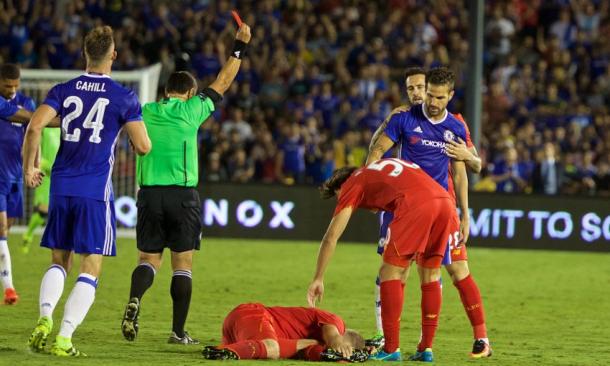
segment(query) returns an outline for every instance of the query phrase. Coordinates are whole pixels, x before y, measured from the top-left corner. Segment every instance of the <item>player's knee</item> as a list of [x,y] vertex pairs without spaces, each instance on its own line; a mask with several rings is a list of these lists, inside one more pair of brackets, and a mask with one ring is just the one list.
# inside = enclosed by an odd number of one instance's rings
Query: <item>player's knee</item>
[[470,274],[468,265],[468,261],[457,261],[445,266],[454,283],[462,280]]
[[379,274],[381,282],[391,280],[402,279],[406,270],[406,266],[405,268],[394,265],[384,262],[381,266]]
[[153,267],[155,271],[159,270],[162,264],[162,258],[160,254],[156,255],[151,255],[144,253],[140,253],[139,260],[139,265],[146,264],[147,264]]
[[279,359],[280,355],[279,343],[274,339],[266,339],[262,341],[266,348],[267,354],[267,358],[270,359]]
[[91,275],[95,277],[99,277],[101,273],[102,261],[102,255],[94,254],[90,254],[86,255],[82,255],[80,269],[80,273],[86,273]]
[[440,268],[431,268],[421,267],[420,276],[420,280],[421,284],[425,284],[427,283],[439,281],[441,277],[441,273]]
[[192,262],[193,250],[183,252],[171,252],[172,258],[171,257],[172,264],[172,268],[175,272],[175,270],[192,270]]

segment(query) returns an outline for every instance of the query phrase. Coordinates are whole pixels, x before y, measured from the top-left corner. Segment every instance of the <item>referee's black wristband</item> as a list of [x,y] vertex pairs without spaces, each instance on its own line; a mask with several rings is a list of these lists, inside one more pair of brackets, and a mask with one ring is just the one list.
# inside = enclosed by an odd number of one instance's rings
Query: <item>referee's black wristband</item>
[[232,56],[238,59],[242,59],[245,55],[247,49],[247,45],[245,42],[236,39],[234,42],[234,46],[231,55]]

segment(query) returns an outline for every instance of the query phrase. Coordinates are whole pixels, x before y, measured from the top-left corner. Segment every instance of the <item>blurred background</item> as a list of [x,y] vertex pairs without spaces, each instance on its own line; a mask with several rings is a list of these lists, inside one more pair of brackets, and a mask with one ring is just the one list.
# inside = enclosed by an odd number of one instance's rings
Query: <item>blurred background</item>
[[[0,5],[0,62],[12,62],[31,69],[83,69],[82,38],[89,29],[103,23],[114,27],[118,57],[114,70],[134,70],[160,62],[159,97],[168,74],[176,70],[190,70],[204,87],[213,81],[226,59],[235,31],[229,11],[236,7],[253,30],[253,38],[239,74],[220,107],[200,132],[202,182],[252,182],[313,185],[324,181],[334,169],[347,165],[362,165],[373,131],[393,108],[406,103],[404,72],[408,66],[432,67],[446,65],[456,71],[458,80],[450,111],[464,114],[465,87],[468,76],[469,2],[457,0],[420,1],[414,0],[363,1],[358,0],[162,1],[82,0],[37,1],[1,0]],[[477,147],[485,165],[481,177],[471,188],[475,191],[610,196],[610,2],[606,0],[484,1],[484,34],[481,136]],[[559,174],[550,181],[539,173],[541,164],[553,164]],[[133,174],[133,166],[126,164],[114,174]],[[119,159],[126,163],[125,153],[119,150]]]

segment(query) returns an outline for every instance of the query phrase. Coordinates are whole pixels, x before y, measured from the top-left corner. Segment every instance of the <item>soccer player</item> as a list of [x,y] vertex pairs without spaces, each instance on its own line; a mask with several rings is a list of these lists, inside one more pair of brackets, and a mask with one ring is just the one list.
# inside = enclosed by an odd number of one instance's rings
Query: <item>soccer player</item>
[[116,227],[112,181],[112,173],[115,146],[121,129],[125,129],[137,154],[144,155],[150,150],[151,144],[142,121],[141,106],[135,93],[110,79],[111,67],[117,55],[111,27],[100,26],[91,30],[84,39],[84,53],[86,60],[86,73],[78,77],[53,87],[40,107],[36,110],[27,129],[23,149],[25,183],[32,188],[41,185],[43,173],[35,163],[36,153],[39,147],[42,130],[56,115],[60,115],[62,130],[60,148],[51,172],[51,180],[48,221],[40,245],[52,249],[52,264],[42,278],[39,302],[40,318],[29,339],[29,347],[36,352],[42,352],[53,326],[52,314],[63,291],[66,274],[70,269],[72,252],[80,254],[81,258],[78,278],[66,302],[60,329],[50,353],[57,356],[85,356],[72,345],[72,336],[77,327],[82,323],[93,302],[101,270],[103,256],[112,256],[116,255],[115,231]]
[[10,64],[0,65],[0,199],[0,278],[4,291],[4,304],[11,305],[17,303],[19,297],[14,288],[12,273],[11,257],[8,245],[8,232],[15,219],[23,216],[23,188],[21,148],[23,142],[25,127],[21,122],[27,122],[35,108],[33,100],[17,91],[20,85],[20,71],[17,65]]
[[[475,171],[480,170],[480,161],[473,146],[468,147],[464,141],[469,141],[469,134],[466,126],[462,119],[448,112],[446,106],[453,95],[454,73],[444,68],[430,70],[426,76],[426,95],[424,104],[412,106],[408,112],[400,112],[394,115],[380,127],[380,133],[375,134],[369,150],[368,162],[376,161],[395,144],[401,144],[401,159],[415,162],[449,192],[453,198],[457,193],[457,202],[461,210],[460,238],[451,242],[449,246],[449,253],[444,264],[460,294],[461,299],[472,326],[475,339],[470,357],[477,358],[492,356],[487,336],[482,303],[480,292],[469,271],[465,247],[469,232],[468,187],[465,164]],[[433,360],[432,352],[425,342],[421,342],[413,358],[423,360]],[[430,320],[422,319],[422,340],[428,339],[426,325]],[[452,180],[449,167],[449,160],[463,164],[452,165]],[[455,194],[453,187],[455,182]]]
[[364,351],[364,340],[358,332],[346,328],[344,321],[339,316],[323,310],[301,307],[268,307],[258,303],[240,304],[230,312],[224,320],[222,332],[223,336],[221,346],[206,346],[202,351],[204,358],[217,360],[226,359],[280,359],[300,358],[312,361],[343,361],[362,362],[368,359],[368,352]]
[[44,225],[48,214],[50,186],[50,175],[53,164],[58,151],[61,138],[61,130],[54,128],[45,128],[42,132],[42,140],[40,158],[40,168],[43,174],[42,183],[35,191],[34,202],[35,211],[30,218],[27,229],[22,236],[22,250],[24,254],[28,254],[33,237],[33,234],[37,227]]
[[[405,83],[407,94],[408,104],[397,107],[392,111],[375,132],[370,145],[371,149],[365,165],[367,165],[380,158],[387,157],[388,153],[381,155],[371,150],[379,138],[384,132],[391,117],[397,113],[409,111],[410,106],[419,105],[424,102],[426,87],[425,78],[426,74],[425,70],[419,67],[409,67],[405,73]],[[475,173],[479,173],[481,169],[481,160],[471,140],[469,130],[465,122],[460,114],[454,114],[456,118],[463,122],[466,129],[466,141],[449,141],[446,148],[448,156],[456,160],[464,161],[468,169]],[[375,308],[377,332],[372,339],[367,340],[367,344],[377,348],[383,347],[384,340],[381,319],[380,284],[378,275],[376,281],[376,291]],[[387,229],[392,219],[391,213],[380,212],[380,233],[377,250],[378,254],[382,255],[383,253]],[[453,262],[467,259],[465,245],[450,251],[452,259],[448,258],[442,264],[450,264],[449,259]],[[450,175],[449,183],[452,188],[452,180]],[[454,194],[453,189],[450,189],[450,194]],[[449,266],[448,272],[454,267]]]
[[173,274],[170,291],[173,302],[173,324],[168,343],[187,344],[199,344],[198,340],[191,338],[184,328],[190,304],[192,287],[192,260],[194,250],[199,250],[201,235],[201,204],[197,189],[198,179],[198,129],[212,113],[233,81],[240,67],[246,46],[251,37],[249,25],[242,24],[237,33],[232,53],[213,83],[197,95],[197,82],[188,72],[175,72],[169,77],[165,90],[166,98],[157,103],[149,103],[144,106],[143,117],[153,145],[149,155],[137,159],[137,175],[140,188],[137,201],[138,217],[136,230],[139,255],[139,264],[132,273],[130,294],[121,326],[124,337],[131,342],[136,338],[138,331],[138,321],[141,299],[148,288],[152,285],[156,271],[161,267],[163,248],[170,248]]
[[345,229],[352,214],[358,208],[377,211],[382,210],[392,212],[394,217],[389,227],[386,246],[380,271],[381,287],[382,322],[386,342],[384,348],[371,356],[375,360],[400,361],[399,332],[404,295],[403,277],[408,276],[405,272],[413,259],[417,258],[422,284],[422,302],[423,318],[435,320],[427,325],[429,338],[425,340],[431,346],[437,325],[441,306],[440,275],[440,266],[450,237],[457,237],[459,225],[455,206],[448,193],[421,169],[418,165],[393,158],[379,160],[363,168],[340,168],[321,187],[322,198],[338,197],[338,202],[332,219],[320,246],[314,278],[308,289],[307,299],[310,306],[315,306],[316,300],[321,299],[324,292],[324,274],[339,238]]

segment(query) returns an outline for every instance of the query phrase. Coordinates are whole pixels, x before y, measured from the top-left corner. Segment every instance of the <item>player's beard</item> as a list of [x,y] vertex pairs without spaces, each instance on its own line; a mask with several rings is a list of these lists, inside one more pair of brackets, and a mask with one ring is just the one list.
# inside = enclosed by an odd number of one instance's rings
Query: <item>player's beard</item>
[[441,113],[441,109],[437,107],[429,106],[427,106],[427,114],[432,117],[435,117],[440,115]]
[[424,103],[424,99],[421,97],[417,97],[413,98],[413,99],[411,104],[414,105],[419,105]]

